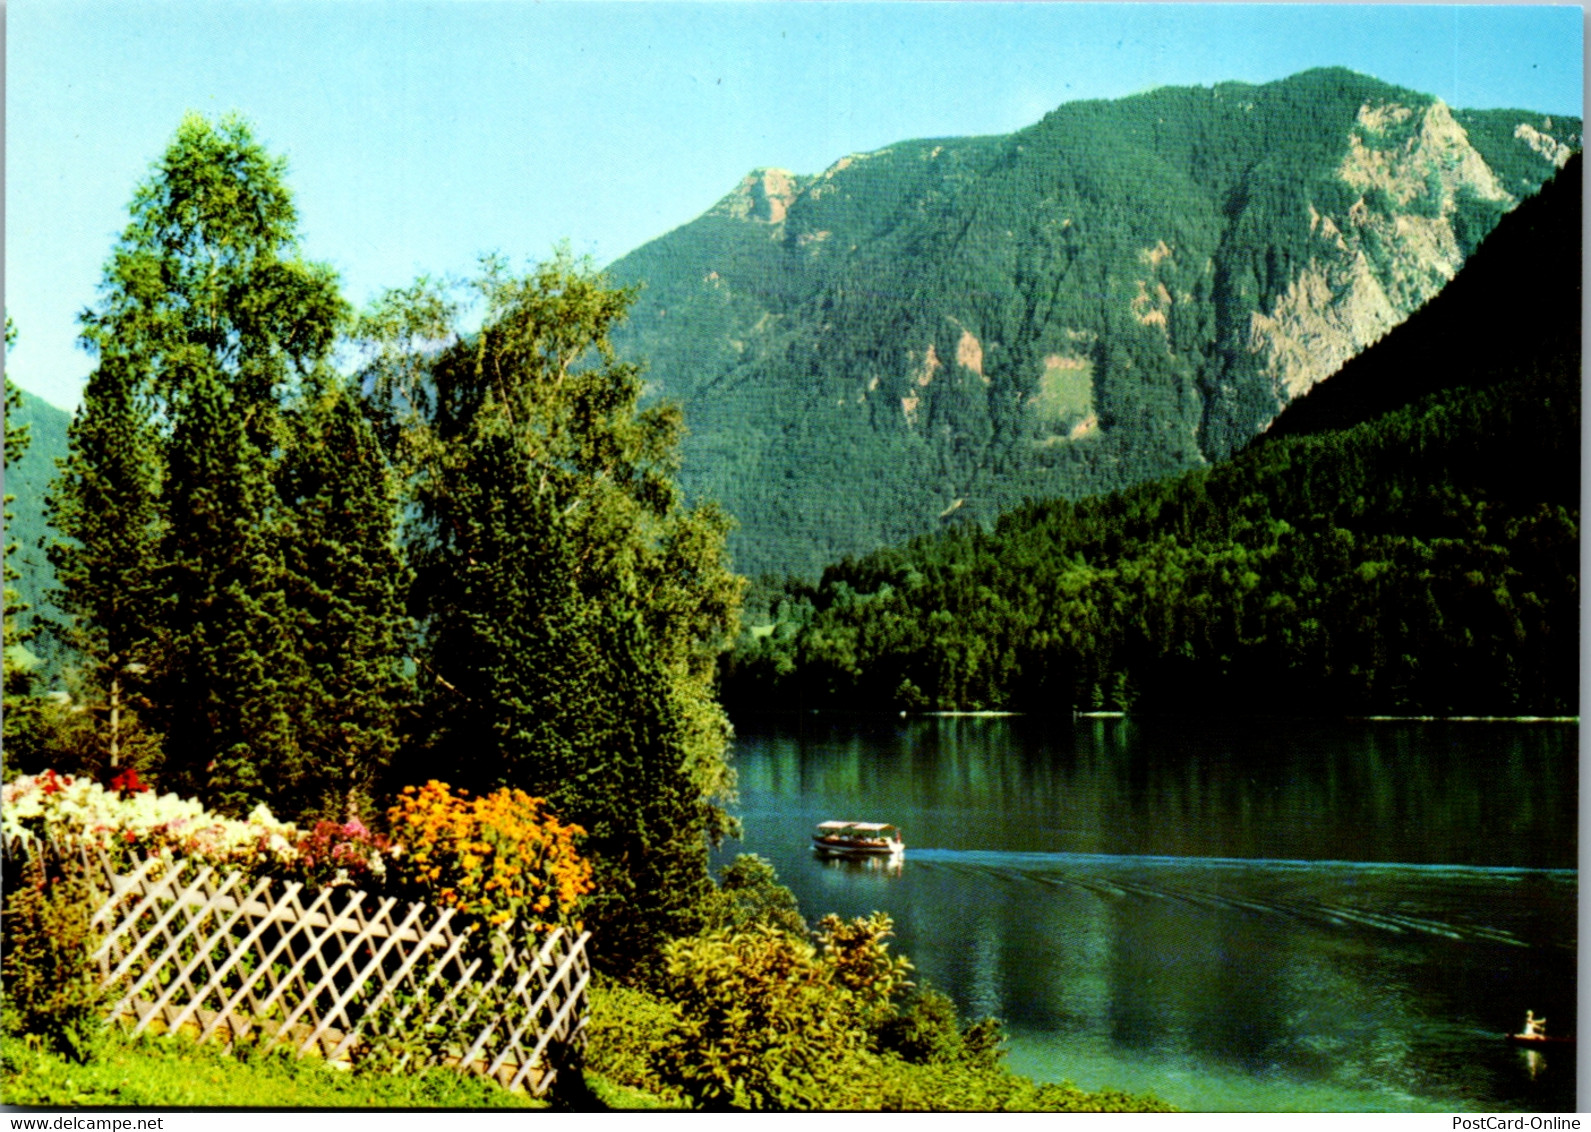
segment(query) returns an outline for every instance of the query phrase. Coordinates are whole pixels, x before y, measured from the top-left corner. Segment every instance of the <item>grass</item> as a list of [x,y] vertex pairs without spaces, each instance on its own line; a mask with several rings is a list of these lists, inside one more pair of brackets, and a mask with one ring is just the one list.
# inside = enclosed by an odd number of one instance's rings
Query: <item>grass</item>
[[231,1056],[215,1046],[201,1045],[184,1038],[127,1037],[111,1032],[90,1060],[80,1064],[33,1046],[19,1035],[0,1036],[0,1101],[19,1106],[165,1107],[485,1109],[546,1108],[548,1104],[504,1089],[483,1079],[437,1068],[414,1074],[390,1075],[337,1070],[316,1059],[295,1059],[290,1053]]
[[600,1103],[609,1109],[626,1111],[649,1110],[664,1110],[677,1111],[684,1110],[687,1106],[669,1101],[639,1088],[614,1082],[599,1074],[594,1073],[588,1069],[585,1073],[587,1085]]

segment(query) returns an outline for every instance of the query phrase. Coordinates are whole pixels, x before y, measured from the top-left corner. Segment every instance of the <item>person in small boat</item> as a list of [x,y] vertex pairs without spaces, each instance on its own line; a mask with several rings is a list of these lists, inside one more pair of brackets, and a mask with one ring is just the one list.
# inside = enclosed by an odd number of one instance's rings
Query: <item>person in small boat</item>
[[1536,1018],[1532,1009],[1527,1011],[1527,1016],[1520,1036],[1530,1038],[1544,1038],[1546,1034],[1547,1019],[1543,1018]]

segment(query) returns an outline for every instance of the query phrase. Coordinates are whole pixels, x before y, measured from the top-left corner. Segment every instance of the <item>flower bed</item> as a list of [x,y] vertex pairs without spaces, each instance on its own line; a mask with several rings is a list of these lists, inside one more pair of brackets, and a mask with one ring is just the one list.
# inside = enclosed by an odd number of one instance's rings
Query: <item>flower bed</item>
[[[258,808],[242,821],[212,815],[195,801],[152,793],[131,775],[117,777],[112,788],[48,771],[4,785],[0,831],[38,881],[16,887],[6,909],[7,955],[17,955],[18,898],[60,902],[65,874],[79,870],[76,848],[102,851],[107,859],[84,870],[91,900],[73,896],[81,929],[69,962],[94,967],[90,987],[116,987],[108,998],[91,1006],[143,1029],[170,1027],[230,1041],[249,1033],[333,1058],[395,1059],[393,1065],[452,1063],[540,1093],[550,1087],[568,1047],[582,1045],[589,963],[577,908],[590,887],[590,867],[575,851],[580,828],[558,822],[540,799],[509,789],[472,799],[437,782],[406,792],[388,816],[400,845],[352,820],[300,828]],[[32,934],[57,945],[59,931]]]
[[541,932],[558,922],[579,926],[576,914],[583,897],[591,891],[591,866],[576,853],[576,840],[585,832],[577,826],[562,824],[546,810],[545,802],[520,791],[506,788],[472,799],[434,780],[419,788],[407,787],[389,814],[391,829],[407,850],[395,863],[396,873],[409,890],[442,907],[455,907],[499,926],[514,918]]
[[268,875],[317,887],[350,886],[460,909],[497,926],[515,918],[537,932],[561,923],[579,927],[578,909],[591,888],[591,868],[575,848],[583,829],[557,821],[541,799],[507,788],[473,799],[437,781],[406,789],[387,816],[398,843],[352,819],[345,822],[320,821],[308,829],[277,820],[263,804],[241,821],[207,812],[198,801],[150,791],[131,773],[118,776],[111,787],[48,770],[7,783],[0,794],[0,837],[29,846],[43,838],[105,852],[119,866],[150,855],[179,856],[253,876]]
[[288,865],[296,859],[297,827],[277,821],[263,804],[242,821],[208,813],[199,802],[172,794],[157,795],[135,779],[118,779],[123,789],[107,789],[91,779],[45,771],[33,776],[21,776],[0,788],[0,832],[8,843],[19,841],[30,847],[44,837],[107,852],[115,861],[152,853],[171,853],[248,870]]

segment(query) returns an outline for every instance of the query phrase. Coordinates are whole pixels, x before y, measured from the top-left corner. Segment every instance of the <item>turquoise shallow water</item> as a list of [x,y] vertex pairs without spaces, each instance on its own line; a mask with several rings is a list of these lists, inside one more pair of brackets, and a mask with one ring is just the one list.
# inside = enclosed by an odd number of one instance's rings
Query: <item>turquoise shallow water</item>
[[[1153,1092],[1184,1107],[1209,1110],[1566,1110],[1574,1108],[1573,1056],[1528,1054],[1500,1040],[1532,1008],[1563,1034],[1575,1030],[1576,728],[1571,725],[1327,724],[1144,724],[1119,719],[1048,727],[1018,719],[845,720],[737,720],[744,843],[736,849],[769,856],[810,915],[887,910],[896,920],[898,946],[967,1012],[1006,1020],[1013,1068],[1040,1078]],[[817,862],[806,847],[810,826],[827,818],[890,820],[904,826],[909,850],[900,868]]]

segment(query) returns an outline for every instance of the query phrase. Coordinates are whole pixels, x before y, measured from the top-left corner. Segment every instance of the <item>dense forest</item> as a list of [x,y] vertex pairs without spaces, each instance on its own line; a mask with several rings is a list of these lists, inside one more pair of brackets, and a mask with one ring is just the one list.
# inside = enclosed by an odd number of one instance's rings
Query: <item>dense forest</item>
[[1028,499],[1086,497],[1208,465],[1241,448],[1289,403],[1383,334],[1445,285],[1497,220],[1542,183],[1580,142],[1580,121],[1517,111],[1465,111],[1349,71],[1327,68],[1267,84],[1163,89],[1116,101],[1071,102],[1011,136],[914,140],[843,158],[815,176],[759,169],[706,215],[615,262],[614,278],[644,286],[616,345],[647,363],[650,394],[680,401],[686,420],[681,479],[690,497],[716,499],[740,521],[729,547],[742,573],[791,572],[813,581],[830,562],[960,523],[984,523]]
[[1421,313],[1281,416],[1274,431],[1226,464],[1089,500],[1036,502],[1001,517],[991,530],[954,531],[833,565],[818,584],[763,582],[747,603],[750,626],[726,669],[726,697],[733,707],[1194,711],[1253,713],[1575,714],[1578,700],[1580,161],[1576,157],[1542,194],[1508,217],[1455,282]]
[[[6,384],[7,403],[6,420],[12,436],[18,440],[15,451],[8,448],[5,472],[7,562],[14,575],[8,575],[18,609],[18,627],[23,631],[34,628],[45,630],[59,618],[50,598],[55,576],[46,552],[52,536],[46,520],[45,496],[56,473],[56,460],[65,456],[70,415],[18,387],[7,375]],[[62,650],[56,637],[44,631],[31,633],[25,646],[8,637],[7,647],[25,651],[14,654],[17,662],[36,668],[47,677],[62,670]]]

